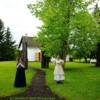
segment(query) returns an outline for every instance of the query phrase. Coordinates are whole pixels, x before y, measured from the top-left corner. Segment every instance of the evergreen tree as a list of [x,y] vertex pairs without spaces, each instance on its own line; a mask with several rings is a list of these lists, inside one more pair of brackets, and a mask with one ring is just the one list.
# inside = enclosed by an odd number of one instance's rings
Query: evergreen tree
[[5,59],[3,60],[11,60],[15,59],[15,49],[16,51],[15,46],[15,41],[12,40],[12,36],[9,28],[9,26],[5,32],[4,37],[3,49],[2,47],[3,51],[3,55],[2,55]]
[[0,18],[0,32],[4,29],[4,25],[2,20]]
[[3,60],[11,60],[15,59],[15,55],[17,55],[15,53],[16,49],[15,45],[15,41],[12,40],[12,36],[9,28],[6,29],[8,30],[5,30],[3,21],[0,19],[0,61]]
[[2,20],[0,18],[0,60],[3,59],[2,54],[3,53],[2,48],[4,40],[4,25]]

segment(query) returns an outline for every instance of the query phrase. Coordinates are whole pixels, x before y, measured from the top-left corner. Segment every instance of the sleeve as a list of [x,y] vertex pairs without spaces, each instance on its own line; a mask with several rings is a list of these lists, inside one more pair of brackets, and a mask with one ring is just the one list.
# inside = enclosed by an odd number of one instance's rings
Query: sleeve
[[56,59],[54,58],[52,58],[51,61],[55,66],[56,64]]
[[19,68],[19,64],[17,64],[17,68]]
[[24,68],[26,67],[22,64],[21,63],[22,68]]
[[17,68],[22,68],[20,67],[24,68],[24,65],[20,63],[17,65]]
[[57,60],[55,58],[51,58],[51,62],[55,62]]

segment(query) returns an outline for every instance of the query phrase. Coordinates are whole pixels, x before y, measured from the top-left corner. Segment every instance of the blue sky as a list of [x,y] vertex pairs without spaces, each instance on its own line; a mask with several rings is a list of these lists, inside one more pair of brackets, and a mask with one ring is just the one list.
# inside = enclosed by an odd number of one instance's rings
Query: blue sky
[[31,36],[36,35],[37,31],[38,33],[38,29],[37,27],[42,25],[42,22],[40,21],[36,18],[34,17],[36,16],[32,16],[32,15],[27,7],[27,4],[31,3],[35,3],[37,1],[35,0],[0,0],[0,18],[3,20],[6,27],[9,26],[11,30],[13,38],[14,38],[14,41],[15,39],[17,43],[19,43],[21,36],[25,35],[27,33],[28,36]]

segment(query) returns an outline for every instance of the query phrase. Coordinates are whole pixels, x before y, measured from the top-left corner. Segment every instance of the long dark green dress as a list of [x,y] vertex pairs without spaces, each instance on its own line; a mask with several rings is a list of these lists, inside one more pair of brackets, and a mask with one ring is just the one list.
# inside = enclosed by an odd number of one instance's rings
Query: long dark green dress
[[26,79],[25,74],[25,70],[23,66],[25,66],[23,64],[19,63],[17,66],[17,68],[15,80],[14,86],[17,87],[25,87],[26,85]]

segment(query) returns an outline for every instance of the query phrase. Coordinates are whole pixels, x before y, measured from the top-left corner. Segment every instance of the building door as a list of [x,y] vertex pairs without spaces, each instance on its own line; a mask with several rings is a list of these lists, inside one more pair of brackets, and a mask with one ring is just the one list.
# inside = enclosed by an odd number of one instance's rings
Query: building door
[[35,61],[40,61],[41,59],[41,53],[39,52],[37,53],[35,53]]

